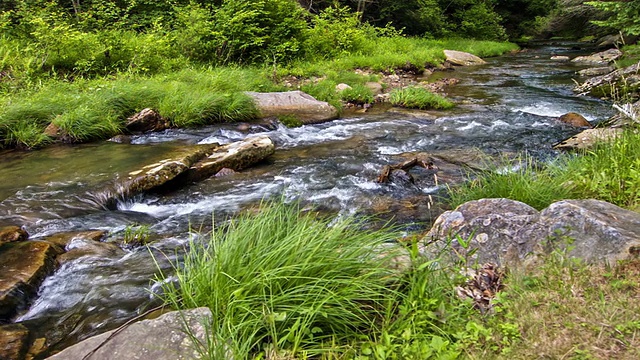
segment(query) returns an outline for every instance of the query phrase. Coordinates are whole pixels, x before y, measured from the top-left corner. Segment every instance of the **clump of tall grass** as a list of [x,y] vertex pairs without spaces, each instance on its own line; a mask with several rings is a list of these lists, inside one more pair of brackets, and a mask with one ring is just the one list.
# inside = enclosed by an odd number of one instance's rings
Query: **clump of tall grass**
[[565,184],[569,185],[580,198],[594,198],[610,202],[619,206],[640,211],[640,135],[638,128],[626,130],[612,142],[605,142],[597,144],[595,148],[587,152],[582,156],[575,157],[567,162],[563,178]]
[[[377,358],[383,354],[390,358],[434,358],[459,354],[462,348],[457,340],[472,316],[472,304],[458,300],[454,292],[456,276],[436,267],[437,261],[419,256],[417,241],[412,242],[409,251],[394,243],[399,234],[392,228],[376,230],[367,229],[353,219],[319,219],[307,213],[301,213],[298,206],[279,203],[263,203],[258,213],[244,213],[233,220],[223,229],[214,230],[207,242],[192,241],[183,263],[175,267],[177,282],[164,281],[164,301],[178,308],[208,307],[213,313],[207,352],[208,358],[227,358],[232,352],[234,358],[256,358],[276,356],[291,358]],[[429,347],[435,343],[441,344],[436,350]]]
[[637,129],[629,129],[613,141],[598,143],[594,149],[573,155],[565,155],[551,164],[537,164],[531,159],[523,160],[522,165],[511,171],[500,170],[496,168],[486,173],[481,174],[472,181],[450,190],[451,204],[456,206],[467,201],[485,198],[508,198],[524,202],[538,209],[542,209],[556,201],[564,199],[576,199],[593,198],[605,201],[633,210],[640,210],[640,134]]
[[439,95],[433,93],[423,88],[417,87],[406,87],[408,88],[394,89],[390,94],[390,103],[395,106],[400,106],[408,108],[427,109],[451,109],[456,105],[449,100]]
[[128,117],[145,108],[154,108],[175,127],[189,127],[228,121],[244,121],[254,118],[257,113],[254,103],[243,91],[250,90],[270,90],[278,88],[257,69],[220,68],[213,70],[184,70],[170,75],[149,77],[123,77],[117,80],[78,80],[72,84],[57,82],[45,86],[37,91],[5,99],[5,105],[0,111],[0,139],[8,148],[13,146],[35,148],[45,145],[53,140],[43,134],[45,128],[52,122],[64,133],[66,141],[81,142],[108,138],[122,131]]
[[539,164],[531,157],[518,161],[515,165],[507,162],[493,167],[486,172],[477,175],[473,180],[460,186],[451,188],[449,192],[451,205],[456,206],[468,201],[486,198],[506,198],[523,202],[539,210],[543,209],[555,201],[571,198],[575,193],[567,186],[562,186],[562,181],[559,176],[563,170],[560,164],[546,166]]
[[261,352],[267,347],[286,350],[292,354],[319,355],[323,346],[341,347],[367,336],[372,329],[379,328],[386,318],[388,308],[401,298],[396,285],[397,279],[386,265],[395,253],[392,247],[382,253],[383,243],[395,240],[397,234],[389,230],[363,231],[353,220],[345,219],[332,223],[330,219],[319,220],[307,214],[299,214],[299,207],[278,203],[263,205],[258,214],[246,213],[231,221],[225,229],[214,230],[208,243],[192,243],[183,265],[175,269],[180,286],[166,285],[166,301],[181,308],[208,307],[213,313],[212,332],[216,338],[232,347],[233,352],[242,358],[248,354]]

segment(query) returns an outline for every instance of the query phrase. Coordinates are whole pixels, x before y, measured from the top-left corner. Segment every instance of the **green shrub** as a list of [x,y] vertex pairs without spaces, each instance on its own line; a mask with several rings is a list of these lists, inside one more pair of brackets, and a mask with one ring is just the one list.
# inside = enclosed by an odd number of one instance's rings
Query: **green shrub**
[[217,56],[224,63],[230,62],[245,63],[262,63],[267,62],[278,63],[298,56],[303,38],[303,32],[306,27],[306,23],[304,19],[305,12],[295,0],[225,0],[213,14],[213,31],[215,31],[213,42]]
[[306,38],[304,46],[308,59],[329,58],[346,53],[354,54],[369,51],[374,45],[376,35],[372,27],[361,23],[357,13],[350,12],[348,8],[336,6],[328,8],[323,11],[313,19],[313,26],[306,31]]
[[390,94],[390,101],[392,105],[410,108],[425,109],[448,109],[452,108],[456,105],[448,100],[423,88],[415,87],[408,87],[401,89],[394,89]]

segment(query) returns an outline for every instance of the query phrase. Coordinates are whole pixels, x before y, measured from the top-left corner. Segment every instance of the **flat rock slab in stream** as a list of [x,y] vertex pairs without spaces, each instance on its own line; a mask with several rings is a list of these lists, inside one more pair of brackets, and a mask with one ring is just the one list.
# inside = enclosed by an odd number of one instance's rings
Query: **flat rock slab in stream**
[[472,54],[464,52],[451,50],[444,50],[445,57],[448,62],[455,65],[463,66],[482,65],[487,63],[482,59]]
[[299,120],[304,124],[313,124],[333,120],[338,118],[338,112],[336,108],[326,102],[320,101],[301,91],[290,91],[288,92],[273,92],[269,93],[245,92],[248,96],[252,97],[259,112],[260,117],[265,118],[269,117],[292,116]]
[[[165,360],[198,359],[202,358],[201,352],[197,350],[207,350],[207,327],[211,319],[211,311],[207,308],[199,308],[180,312],[170,312],[152,320],[144,320],[128,326],[119,331],[115,330],[92,337],[70,347],[55,355],[47,358],[53,360],[82,360],[90,353],[95,350],[89,359],[126,359],[149,360]],[[199,342],[199,347],[194,341]]]
[[27,304],[33,294],[34,295],[43,279],[54,269],[55,257],[60,251],[55,245],[44,242],[36,241],[26,241],[24,242],[6,244],[0,247],[0,319],[5,319],[14,315],[16,311]]
[[270,138],[264,135],[250,138],[222,146],[217,144],[199,145],[183,149],[170,158],[146,166],[139,170],[130,172],[126,179],[120,181],[99,193],[96,197],[98,204],[109,208],[114,207],[117,200],[125,198],[160,188],[177,188],[184,185],[188,182],[202,180],[215,174],[223,168],[228,168],[238,171],[261,161],[275,152],[275,146]]
[[620,58],[623,54],[620,50],[616,49],[610,49],[605,51],[586,56],[580,56],[575,58],[571,61],[575,63],[593,65],[607,65],[612,62]]
[[553,146],[554,149],[561,150],[591,149],[596,146],[596,144],[604,142],[609,142],[614,140],[623,134],[623,129],[619,128],[596,128],[594,129],[587,129],[565,140],[564,140]]
[[210,154],[191,166],[187,174],[188,181],[200,181],[216,174],[224,168],[235,171],[239,171],[259,162],[274,154],[275,150],[275,146],[272,140],[266,136],[256,136],[240,141],[228,144],[217,148]]
[[488,262],[516,266],[531,255],[544,254],[556,249],[569,249],[568,255],[580,258],[593,263],[612,263],[640,255],[640,213],[626,210],[606,202],[595,200],[568,200],[557,202],[540,212],[522,202],[506,199],[482,199],[465,203],[453,210],[443,213],[423,240],[422,251],[429,256],[442,255],[444,260],[454,260],[461,256],[471,264],[475,262],[483,263]]
[[29,332],[27,328],[19,324],[0,325],[0,359],[13,360],[23,359],[28,349]]

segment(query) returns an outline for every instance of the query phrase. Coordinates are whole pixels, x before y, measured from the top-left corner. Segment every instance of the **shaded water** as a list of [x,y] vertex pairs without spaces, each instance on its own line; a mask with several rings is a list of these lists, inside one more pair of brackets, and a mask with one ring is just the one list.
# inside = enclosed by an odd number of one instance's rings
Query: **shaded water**
[[[221,218],[268,197],[296,199],[335,213],[375,213],[384,210],[393,212],[410,229],[424,229],[439,211],[429,202],[443,192],[442,183],[424,181],[413,187],[377,184],[375,180],[382,166],[403,160],[402,154],[409,152],[456,154],[475,149],[497,156],[503,153],[525,152],[542,157],[553,156],[552,145],[577,131],[556,121],[557,116],[574,110],[595,123],[611,115],[608,105],[594,99],[574,97],[571,91],[576,66],[549,60],[551,53],[562,54],[569,52],[566,48],[548,46],[489,60],[489,65],[433,74],[432,78],[455,77],[462,81],[447,91],[460,106],[449,112],[410,112],[396,111],[357,117],[293,129],[280,128],[267,133],[277,144],[277,153],[264,163],[230,177],[214,178],[173,191],[136,197],[119,204],[117,210],[106,210],[95,205],[94,191],[119,175],[169,156],[172,150],[188,144],[236,141],[263,131],[258,127],[250,134],[238,131],[234,125],[223,125],[191,130],[173,130],[135,137],[132,144],[103,143],[71,147],[57,147],[36,152],[1,154],[0,175],[0,225],[16,224],[25,226],[33,239],[62,231],[97,229],[108,230],[110,240],[120,238],[128,224],[147,224],[157,241],[151,247],[113,256],[86,256],[66,263],[44,282],[33,305],[18,317],[38,336],[46,336],[54,348],[67,346],[82,338],[116,327],[152,304],[153,279],[158,267],[170,270],[170,262],[189,239],[190,229],[209,226],[213,214]],[[452,178],[457,174],[443,174]]]

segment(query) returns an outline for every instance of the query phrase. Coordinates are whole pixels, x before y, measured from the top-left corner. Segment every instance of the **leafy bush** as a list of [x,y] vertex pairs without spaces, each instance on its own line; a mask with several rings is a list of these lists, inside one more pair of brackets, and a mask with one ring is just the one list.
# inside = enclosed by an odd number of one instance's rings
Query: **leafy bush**
[[640,3],[637,1],[590,1],[585,3],[605,12],[609,17],[607,20],[593,21],[593,23],[599,26],[605,27],[631,35],[640,35]]
[[214,35],[213,42],[218,60],[224,63],[231,61],[241,63],[280,62],[294,58],[298,55],[303,39],[303,32],[306,27],[304,10],[293,0],[226,0],[213,12]]
[[304,46],[308,58],[330,58],[343,53],[358,53],[365,52],[373,47],[376,35],[372,27],[366,24],[361,23],[357,13],[350,12],[348,8],[336,6],[326,9],[313,19],[313,27],[306,31],[306,38]]
[[423,88],[415,87],[406,87],[408,88],[394,89],[390,94],[390,101],[392,105],[410,108],[425,109],[448,109],[452,108],[456,105],[448,100]]

